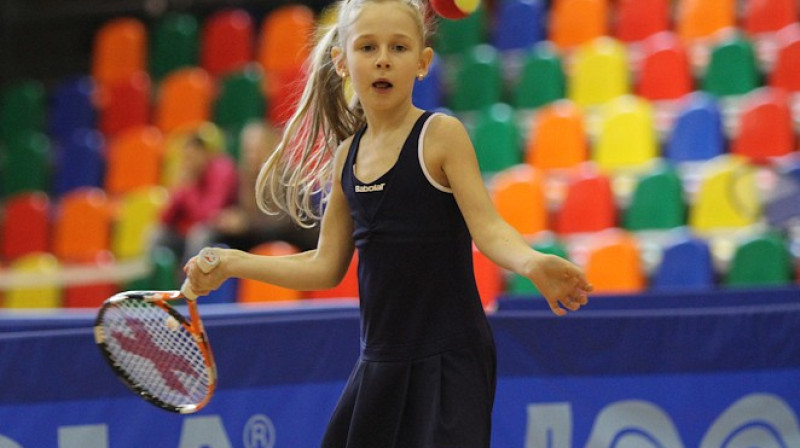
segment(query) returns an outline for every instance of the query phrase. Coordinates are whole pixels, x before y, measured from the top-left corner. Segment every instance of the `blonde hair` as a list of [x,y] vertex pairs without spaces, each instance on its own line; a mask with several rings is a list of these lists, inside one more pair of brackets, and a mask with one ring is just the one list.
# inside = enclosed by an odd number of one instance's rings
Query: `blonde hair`
[[409,6],[413,10],[423,43],[427,42],[430,27],[425,0],[341,0],[336,3],[339,15],[336,23],[323,29],[318,40],[307,61],[309,76],[293,116],[288,120],[279,143],[275,150],[262,166],[256,181],[256,197],[259,208],[264,212],[270,214],[286,213],[298,224],[304,227],[313,227],[320,218],[329,192],[334,152],[341,143],[365,124],[365,115],[355,94],[349,103],[345,95],[344,80],[337,72],[331,53],[332,47],[346,48],[347,31],[363,5],[372,2],[398,1]]

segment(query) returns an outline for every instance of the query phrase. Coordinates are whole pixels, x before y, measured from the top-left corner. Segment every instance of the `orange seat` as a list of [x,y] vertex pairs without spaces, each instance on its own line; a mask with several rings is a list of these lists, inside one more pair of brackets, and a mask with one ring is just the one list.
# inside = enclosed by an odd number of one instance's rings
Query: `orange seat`
[[96,188],[82,188],[70,191],[61,197],[53,226],[53,243],[52,252],[61,260],[65,262],[93,262],[102,253],[110,250],[110,238],[112,219],[112,207],[104,191]]
[[150,119],[150,111],[151,81],[149,75],[145,72],[136,72],[123,79],[105,87],[100,95],[99,116],[99,128],[105,136],[110,137],[126,129],[148,124]]
[[798,6],[796,0],[749,0],[744,3],[744,10],[742,16],[742,26],[747,33],[754,34],[775,32],[798,21]]
[[530,165],[519,165],[498,173],[492,180],[491,195],[494,204],[499,214],[513,227],[524,236],[531,236],[548,229],[548,213],[541,174]]
[[305,294],[308,299],[323,299],[352,298],[359,299],[358,276],[358,252],[355,251],[351,263],[342,281],[336,286],[330,289],[309,291]]
[[677,8],[675,29],[680,37],[686,40],[693,40],[710,38],[719,31],[727,28],[736,27],[736,0],[680,0]]
[[255,32],[253,20],[250,14],[242,8],[215,12],[206,19],[203,25],[200,52],[200,64],[210,74],[216,78],[241,69],[253,60]]
[[[241,303],[257,303],[300,300],[302,292],[248,279],[240,279],[237,301]],[[297,253],[298,249],[286,242],[269,242],[258,245],[250,250],[251,253],[260,255],[273,256],[289,255]]]
[[313,11],[307,6],[299,4],[290,4],[275,9],[265,16],[261,25],[257,58],[256,58],[266,73],[290,71],[295,71],[299,69],[309,56],[315,25]]
[[481,252],[477,248],[473,243],[473,266],[476,283],[483,307],[486,309],[492,309],[496,303],[497,298],[501,295],[505,288],[504,273],[502,269]]
[[644,41],[642,47],[642,57],[636,89],[636,94],[651,101],[660,100],[673,100],[681,98],[694,90],[694,83],[688,56],[682,43],[672,32],[663,32],[651,36]]
[[777,33],[777,50],[775,63],[772,70],[768,76],[768,82],[770,86],[783,89],[789,92],[800,92],[800,76],[796,76],[800,71],[800,24],[787,27]]
[[653,35],[670,29],[670,0],[617,0],[615,12],[616,22],[614,33],[615,37],[624,42],[639,42]]
[[137,189],[141,187],[159,185],[161,180],[161,172],[163,153],[163,135],[156,127],[148,126],[133,128],[125,131],[110,141],[107,150],[107,162],[105,184],[106,191],[112,195],[120,195]]
[[145,26],[140,20],[133,18],[118,18],[110,21],[101,26],[94,39],[94,44],[91,57],[91,74],[100,85],[109,85],[127,78],[134,73],[147,70],[147,32]]
[[609,0],[556,0],[551,7],[550,17],[549,40],[562,49],[571,48],[608,34]]
[[586,161],[588,156],[588,143],[585,133],[583,112],[574,103],[568,100],[560,100],[542,108],[534,115],[526,147],[526,162],[534,167],[542,169],[560,169],[572,167]]
[[585,270],[587,279],[594,287],[594,293],[635,293],[643,291],[646,285],[644,272],[636,239],[625,232],[615,229],[593,236],[587,255]]
[[198,68],[186,68],[173,71],[162,81],[156,101],[154,115],[154,124],[166,134],[178,128],[195,126],[210,120],[212,115],[212,106],[214,98],[214,81],[205,70]]
[[731,152],[749,158],[752,162],[761,164],[768,163],[771,158],[787,155],[795,149],[795,137],[791,112],[786,93],[780,90],[767,87],[759,89],[748,94],[744,102],[739,119],[739,130],[732,143]]
[[555,230],[558,234],[569,234],[593,232],[615,227],[617,219],[617,210],[609,179],[605,176],[594,172],[588,171],[577,175],[567,188],[566,197],[556,215]]
[[50,199],[44,192],[23,192],[5,199],[4,212],[0,214],[3,219],[0,228],[0,241],[2,245],[0,252],[0,259],[11,261],[22,256],[32,253],[49,251],[50,242]]

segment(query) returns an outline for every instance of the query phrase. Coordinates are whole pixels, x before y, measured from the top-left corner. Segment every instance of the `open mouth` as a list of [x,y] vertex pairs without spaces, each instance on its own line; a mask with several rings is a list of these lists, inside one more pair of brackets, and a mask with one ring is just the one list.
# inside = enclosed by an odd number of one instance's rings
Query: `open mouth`
[[394,86],[391,83],[387,81],[376,81],[371,85],[375,88],[379,90],[387,90]]

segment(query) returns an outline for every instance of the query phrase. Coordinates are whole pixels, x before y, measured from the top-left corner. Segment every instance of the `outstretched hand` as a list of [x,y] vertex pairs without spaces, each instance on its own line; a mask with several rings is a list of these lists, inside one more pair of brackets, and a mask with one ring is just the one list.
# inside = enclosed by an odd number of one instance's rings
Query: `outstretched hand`
[[528,276],[546,300],[553,313],[559,316],[567,315],[567,310],[576,311],[582,306],[588,304],[588,293],[593,290],[592,285],[588,283],[582,270],[574,264],[558,256],[547,254],[541,254],[531,265]]

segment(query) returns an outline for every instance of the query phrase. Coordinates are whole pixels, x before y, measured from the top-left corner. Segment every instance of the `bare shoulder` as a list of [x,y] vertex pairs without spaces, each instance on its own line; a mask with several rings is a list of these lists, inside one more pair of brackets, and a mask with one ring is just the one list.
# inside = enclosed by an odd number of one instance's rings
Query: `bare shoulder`
[[444,114],[436,114],[432,118],[428,127],[427,136],[431,138],[431,143],[439,142],[441,141],[445,142],[452,138],[462,138],[468,135],[463,124],[458,118]]

